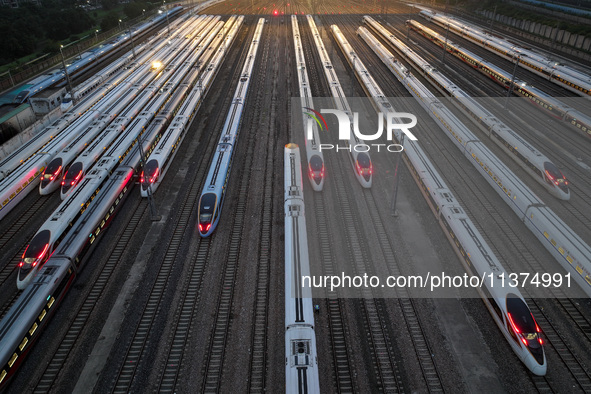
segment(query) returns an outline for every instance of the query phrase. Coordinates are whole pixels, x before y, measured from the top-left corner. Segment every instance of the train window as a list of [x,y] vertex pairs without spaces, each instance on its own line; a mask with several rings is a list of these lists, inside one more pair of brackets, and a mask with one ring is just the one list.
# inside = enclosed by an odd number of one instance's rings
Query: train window
[[309,165],[311,170],[314,171],[321,171],[323,168],[323,162],[319,155],[314,155],[310,158]]
[[563,174],[561,172],[553,163],[549,162],[545,162],[544,167],[546,175],[546,181],[550,184],[555,183],[557,186],[565,183],[565,179]]
[[214,212],[217,196],[213,193],[205,193],[201,198],[199,209],[199,222],[210,223]]
[[507,312],[516,331],[523,334],[536,333],[537,331],[535,322],[528,307],[522,299],[513,293],[509,293],[506,300]]
[[36,234],[25,251],[23,255],[23,263],[29,265],[33,264],[37,260],[41,260],[45,257],[47,253],[49,248],[50,234],[50,230],[43,230]]

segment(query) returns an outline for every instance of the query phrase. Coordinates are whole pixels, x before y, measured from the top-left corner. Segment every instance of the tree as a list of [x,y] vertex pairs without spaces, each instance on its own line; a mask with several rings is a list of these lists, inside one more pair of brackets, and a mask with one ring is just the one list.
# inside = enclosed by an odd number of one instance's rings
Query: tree
[[118,25],[118,21],[119,19],[118,15],[115,11],[111,11],[103,17],[103,18],[100,25],[102,31],[106,31],[115,27]]
[[102,8],[106,10],[110,10],[114,8],[118,5],[118,0],[101,0],[102,2]]
[[141,15],[143,11],[141,10],[145,9],[145,7],[142,3],[135,2],[131,2],[124,5],[124,12],[126,16],[130,19],[132,19]]

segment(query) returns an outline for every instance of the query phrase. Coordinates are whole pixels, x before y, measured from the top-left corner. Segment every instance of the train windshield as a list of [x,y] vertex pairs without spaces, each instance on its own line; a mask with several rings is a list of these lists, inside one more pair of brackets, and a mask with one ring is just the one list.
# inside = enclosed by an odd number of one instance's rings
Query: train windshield
[[54,180],[56,176],[58,176],[60,171],[62,167],[62,159],[58,158],[49,163],[49,164],[45,170],[43,176],[43,181],[52,181]]
[[28,96],[30,92],[29,90],[23,90],[17,95],[13,101],[13,102],[18,103],[22,103]]
[[553,163],[549,162],[544,162],[544,166],[546,177],[547,182],[550,184],[554,183],[557,186],[566,191],[568,190],[568,182],[562,173]]
[[216,201],[216,195],[213,193],[207,193],[201,197],[199,213],[199,222],[204,224],[210,223],[214,212]]
[[[23,263],[29,265],[35,266],[37,261],[46,257],[49,248],[50,236],[50,230],[44,230],[36,234],[25,251],[23,255]],[[31,268],[30,266],[26,268]]]
[[313,155],[310,159],[309,163],[311,171],[322,171],[323,167],[323,160],[317,155]]
[[359,153],[357,157],[357,162],[359,166],[360,167],[365,169],[370,167],[371,163],[369,156],[365,153]]
[[536,333],[536,324],[533,318],[529,309],[522,299],[513,294],[509,294],[507,298],[507,310],[510,315],[512,322],[519,333],[526,335],[529,333]]
[[63,186],[67,186],[68,188],[77,184],[80,179],[82,175],[82,169],[83,167],[81,162],[77,162],[70,166],[70,167],[65,175],[63,180],[62,183]]
[[159,169],[159,165],[157,160],[150,160],[145,165],[141,181],[143,190],[145,190],[148,188],[148,184],[151,184],[156,182],[158,178]]

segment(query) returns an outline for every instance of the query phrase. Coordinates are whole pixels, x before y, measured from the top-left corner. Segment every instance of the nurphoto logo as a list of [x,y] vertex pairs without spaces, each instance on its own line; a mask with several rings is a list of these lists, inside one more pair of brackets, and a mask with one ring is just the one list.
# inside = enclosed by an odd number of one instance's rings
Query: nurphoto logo
[[[344,146],[329,144],[319,144],[320,151],[330,149],[354,151],[359,152],[368,152],[373,149],[378,151],[384,147],[390,152],[400,152],[404,149],[402,145],[398,144],[379,144],[377,143],[367,144],[363,141],[374,141],[379,139],[384,133],[384,117],[386,120],[386,135],[387,141],[393,141],[393,135],[395,130],[400,130],[402,134],[415,142],[417,139],[409,129],[413,127],[417,124],[417,119],[415,115],[404,112],[399,112],[377,113],[378,117],[378,128],[376,132],[372,134],[365,134],[360,130],[359,121],[359,112],[350,113],[346,111],[334,109],[321,109],[318,111],[308,107],[303,108],[310,112],[303,112],[311,118],[306,127],[308,141],[313,139],[313,124],[312,119],[316,122],[320,130],[326,130],[328,133],[328,126],[326,120],[321,114],[330,114],[335,115],[338,123],[338,139],[346,142]],[[403,119],[411,120],[407,123],[403,122]]]

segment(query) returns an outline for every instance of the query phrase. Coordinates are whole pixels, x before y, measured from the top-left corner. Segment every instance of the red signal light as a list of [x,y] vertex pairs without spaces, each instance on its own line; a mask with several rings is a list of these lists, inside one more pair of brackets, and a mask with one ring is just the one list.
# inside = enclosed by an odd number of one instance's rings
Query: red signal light
[[278,11],[276,10],[274,10],[273,13],[275,16],[278,15]]

